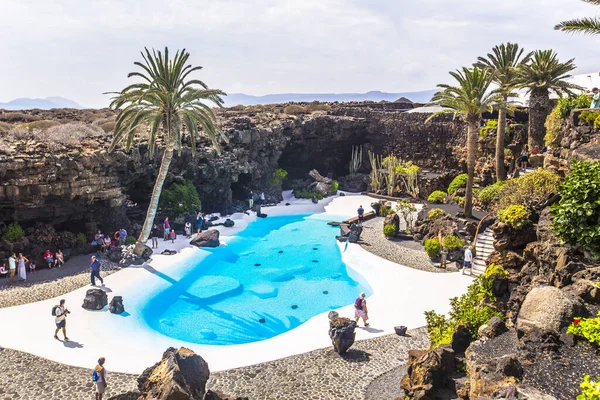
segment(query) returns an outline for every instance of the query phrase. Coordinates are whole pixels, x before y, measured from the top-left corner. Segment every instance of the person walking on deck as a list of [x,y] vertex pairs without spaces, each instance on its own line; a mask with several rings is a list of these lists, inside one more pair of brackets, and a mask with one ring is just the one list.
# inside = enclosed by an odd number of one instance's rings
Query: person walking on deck
[[355,321],[358,327],[358,321],[362,318],[365,327],[369,327],[368,318],[368,312],[366,299],[366,295],[363,291],[355,301]]
[[100,275],[100,269],[101,265],[100,261],[95,257],[97,256],[92,256],[91,259],[91,266],[90,264],[91,270],[91,285],[96,287],[95,278],[98,278],[103,286],[104,286],[103,279]]
[[464,256],[464,264],[462,274],[464,275],[466,270],[468,269],[469,270],[469,274],[472,275],[472,271],[473,253],[472,255],[473,246],[469,246],[465,251]]
[[70,312],[66,309],[65,304],[65,300],[61,299],[58,305],[53,307],[52,311],[52,315],[55,316],[55,320],[56,328],[54,336],[55,339],[59,340],[58,336],[58,332],[62,329],[63,335],[65,341],[69,341],[66,332],[66,317]]

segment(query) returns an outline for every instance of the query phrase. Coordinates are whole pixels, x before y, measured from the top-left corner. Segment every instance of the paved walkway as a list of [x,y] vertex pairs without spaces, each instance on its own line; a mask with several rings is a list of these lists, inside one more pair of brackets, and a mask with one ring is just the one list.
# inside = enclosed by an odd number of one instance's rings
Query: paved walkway
[[[370,383],[385,373],[406,364],[409,349],[424,349],[428,344],[424,329],[410,331],[406,337],[388,335],[354,343],[346,355],[340,357],[330,348],[322,349],[261,364],[211,374],[207,387],[232,396],[247,396],[250,400],[287,399],[373,399],[367,392]],[[0,357],[0,400],[33,400],[91,399],[93,391],[91,379],[91,369],[68,366],[26,353],[8,349],[1,349]],[[109,372],[109,386],[106,398],[133,390],[137,387],[136,375],[110,372],[111,364],[108,358],[106,367]],[[398,387],[391,387],[389,393],[398,393]],[[389,384],[400,386],[400,380]]]

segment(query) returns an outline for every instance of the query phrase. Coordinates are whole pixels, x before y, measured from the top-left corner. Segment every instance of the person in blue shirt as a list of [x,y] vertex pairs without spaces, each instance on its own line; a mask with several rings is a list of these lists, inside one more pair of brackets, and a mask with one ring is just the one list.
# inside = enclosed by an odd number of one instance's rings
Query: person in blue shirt
[[357,210],[358,217],[358,221],[361,225],[362,224],[364,215],[364,210],[362,205],[361,204]]
[[92,256],[91,259],[91,285],[96,287],[95,278],[98,278],[103,286],[104,286],[103,280],[101,276],[100,275],[100,269],[101,265],[100,261],[95,257],[97,256]]
[[121,228],[119,232],[119,241],[121,246],[123,246],[125,244],[125,240],[127,237],[127,231],[123,228]]
[[592,90],[591,97],[592,100],[591,101],[590,108],[600,108],[600,92],[598,88],[594,87]]

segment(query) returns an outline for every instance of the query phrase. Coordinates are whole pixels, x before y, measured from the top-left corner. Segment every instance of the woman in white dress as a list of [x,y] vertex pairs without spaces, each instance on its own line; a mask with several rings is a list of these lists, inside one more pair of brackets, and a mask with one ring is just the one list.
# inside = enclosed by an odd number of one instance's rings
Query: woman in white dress
[[26,264],[29,260],[25,257],[24,257],[22,253],[19,253],[18,260],[18,272],[19,280],[25,281],[26,279]]

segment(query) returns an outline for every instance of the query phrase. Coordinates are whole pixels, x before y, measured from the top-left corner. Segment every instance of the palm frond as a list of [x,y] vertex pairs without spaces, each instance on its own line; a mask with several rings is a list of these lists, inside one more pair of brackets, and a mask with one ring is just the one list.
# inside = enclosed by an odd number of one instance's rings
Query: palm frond
[[[563,31],[569,33],[580,33],[592,35],[596,35],[600,34],[600,19],[596,17],[594,18],[589,18],[575,19],[561,22],[554,27],[555,30]],[[600,6],[600,1],[598,1],[598,2]]]

